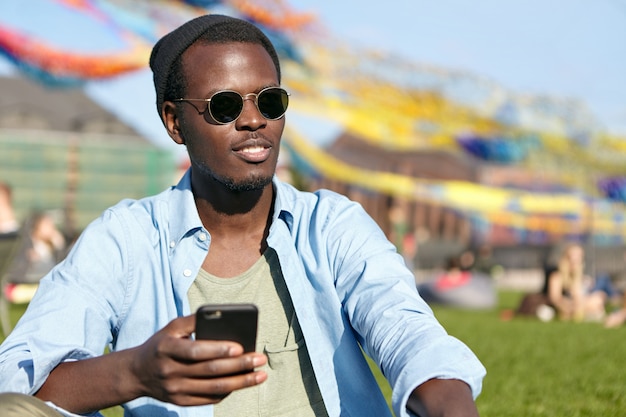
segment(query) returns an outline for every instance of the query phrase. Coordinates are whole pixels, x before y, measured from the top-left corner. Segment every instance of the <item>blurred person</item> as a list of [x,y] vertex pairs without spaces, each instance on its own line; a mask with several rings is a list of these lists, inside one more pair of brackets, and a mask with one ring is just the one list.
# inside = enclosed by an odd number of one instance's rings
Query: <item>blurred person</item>
[[[479,415],[474,402],[481,389],[485,368],[467,346],[447,333],[415,289],[415,278],[391,242],[361,206],[331,191],[301,192],[277,179],[275,172],[289,95],[280,86],[280,66],[273,45],[257,27],[245,21],[216,14],[193,19],[159,40],[151,53],[158,112],[172,140],[186,147],[192,164],[179,183],[158,195],[138,200],[123,200],[88,226],[63,262],[47,274],[19,324],[0,347],[0,391],[24,393],[0,395],[0,415],[7,416],[9,406],[37,407],[45,415],[85,413],[120,404],[132,416],[286,416],[391,415],[362,351],[380,367],[393,388],[392,401],[396,415],[471,417]],[[260,306],[257,352],[247,353],[235,342],[194,340],[195,309],[208,303],[252,302]],[[106,345],[112,352],[101,355]]]
[[435,287],[442,290],[448,289],[464,285],[468,283],[471,277],[470,267],[472,266],[468,256],[468,252],[465,251],[458,256],[453,256],[449,257],[446,263],[445,271],[436,278],[435,283]]
[[48,213],[41,211],[33,214],[24,225],[25,238],[23,240],[22,247],[17,252],[5,279],[7,283],[4,289],[6,298],[13,303],[26,303],[31,300],[38,286],[39,280],[52,269],[63,256],[66,245],[65,237],[57,227],[52,216]]
[[608,296],[601,283],[585,273],[585,251],[582,245],[575,243],[566,245],[559,259],[555,270],[549,273],[547,284],[547,294],[549,305],[556,310],[556,314],[561,320],[590,321],[599,321],[603,319],[606,313],[605,306]]
[[461,253],[458,257],[459,267],[464,271],[470,271],[474,270],[476,258],[474,252],[471,248],[467,248],[461,252]]
[[479,245],[476,251],[475,261],[472,268],[475,271],[498,279],[504,272],[504,268],[497,261],[494,256],[494,251],[492,246],[488,243],[484,243]]
[[486,309],[494,307],[497,301],[496,287],[492,278],[484,274],[471,271],[471,258],[467,254],[472,252],[464,251],[461,254],[449,257],[446,262],[445,270],[432,279],[417,285],[418,292],[427,303],[445,305],[455,307],[473,309]]
[[32,240],[32,247],[30,255],[30,261],[50,265],[54,264],[59,256],[65,248],[66,244],[65,238],[61,231],[58,229],[53,217],[49,214],[45,212],[41,212],[36,214],[33,224],[32,231],[30,235]]
[[0,234],[12,234],[17,232],[20,226],[14,211],[12,197],[12,188],[6,183],[0,181]]

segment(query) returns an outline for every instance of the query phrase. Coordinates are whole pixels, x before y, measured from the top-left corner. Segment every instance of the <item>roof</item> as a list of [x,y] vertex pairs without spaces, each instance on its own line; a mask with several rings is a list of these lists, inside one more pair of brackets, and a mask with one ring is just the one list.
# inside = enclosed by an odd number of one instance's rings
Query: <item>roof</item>
[[89,98],[80,88],[60,87],[48,87],[20,76],[0,76],[0,129],[52,130],[57,131],[91,133],[108,133],[135,137],[139,140],[146,140],[130,126],[125,124],[114,115]]
[[457,180],[476,181],[481,167],[481,163],[458,153],[447,150],[426,149],[417,151],[409,151],[391,150],[371,144],[365,139],[345,131],[328,147],[328,152],[337,158],[351,165],[365,169],[374,169],[380,171],[393,172],[417,177],[442,180]]

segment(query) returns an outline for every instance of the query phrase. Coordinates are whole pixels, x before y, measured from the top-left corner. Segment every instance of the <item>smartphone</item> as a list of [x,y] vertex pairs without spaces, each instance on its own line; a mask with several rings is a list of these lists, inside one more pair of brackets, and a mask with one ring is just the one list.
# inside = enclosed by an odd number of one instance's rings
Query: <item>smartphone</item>
[[195,335],[197,340],[225,340],[234,341],[242,345],[245,352],[254,352],[257,334],[258,310],[255,304],[210,304],[199,307],[196,313],[196,322]]

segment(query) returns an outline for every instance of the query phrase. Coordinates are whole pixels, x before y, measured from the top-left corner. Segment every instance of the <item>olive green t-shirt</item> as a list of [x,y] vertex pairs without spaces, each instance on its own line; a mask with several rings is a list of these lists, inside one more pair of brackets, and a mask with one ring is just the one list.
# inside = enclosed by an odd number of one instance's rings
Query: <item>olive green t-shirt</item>
[[276,253],[269,248],[250,269],[239,276],[230,278],[220,278],[201,270],[188,292],[191,310],[194,311],[203,304],[238,303],[254,303],[259,309],[259,320],[256,347],[257,352],[262,352],[268,357],[268,364],[260,368],[268,373],[268,379],[262,384],[234,392],[214,407],[214,417],[248,417],[252,416],[267,417],[288,417],[328,416],[324,405],[310,361],[308,352],[280,267]]

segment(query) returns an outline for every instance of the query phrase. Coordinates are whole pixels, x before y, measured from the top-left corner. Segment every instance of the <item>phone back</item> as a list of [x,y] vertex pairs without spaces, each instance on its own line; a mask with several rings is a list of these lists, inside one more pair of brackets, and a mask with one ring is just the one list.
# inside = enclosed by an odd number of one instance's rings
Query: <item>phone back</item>
[[220,304],[216,305],[206,305],[199,307],[196,316],[196,339],[201,340],[228,340],[240,343],[243,347],[245,352],[251,352],[255,351],[256,338],[257,334],[258,310],[254,304]]

